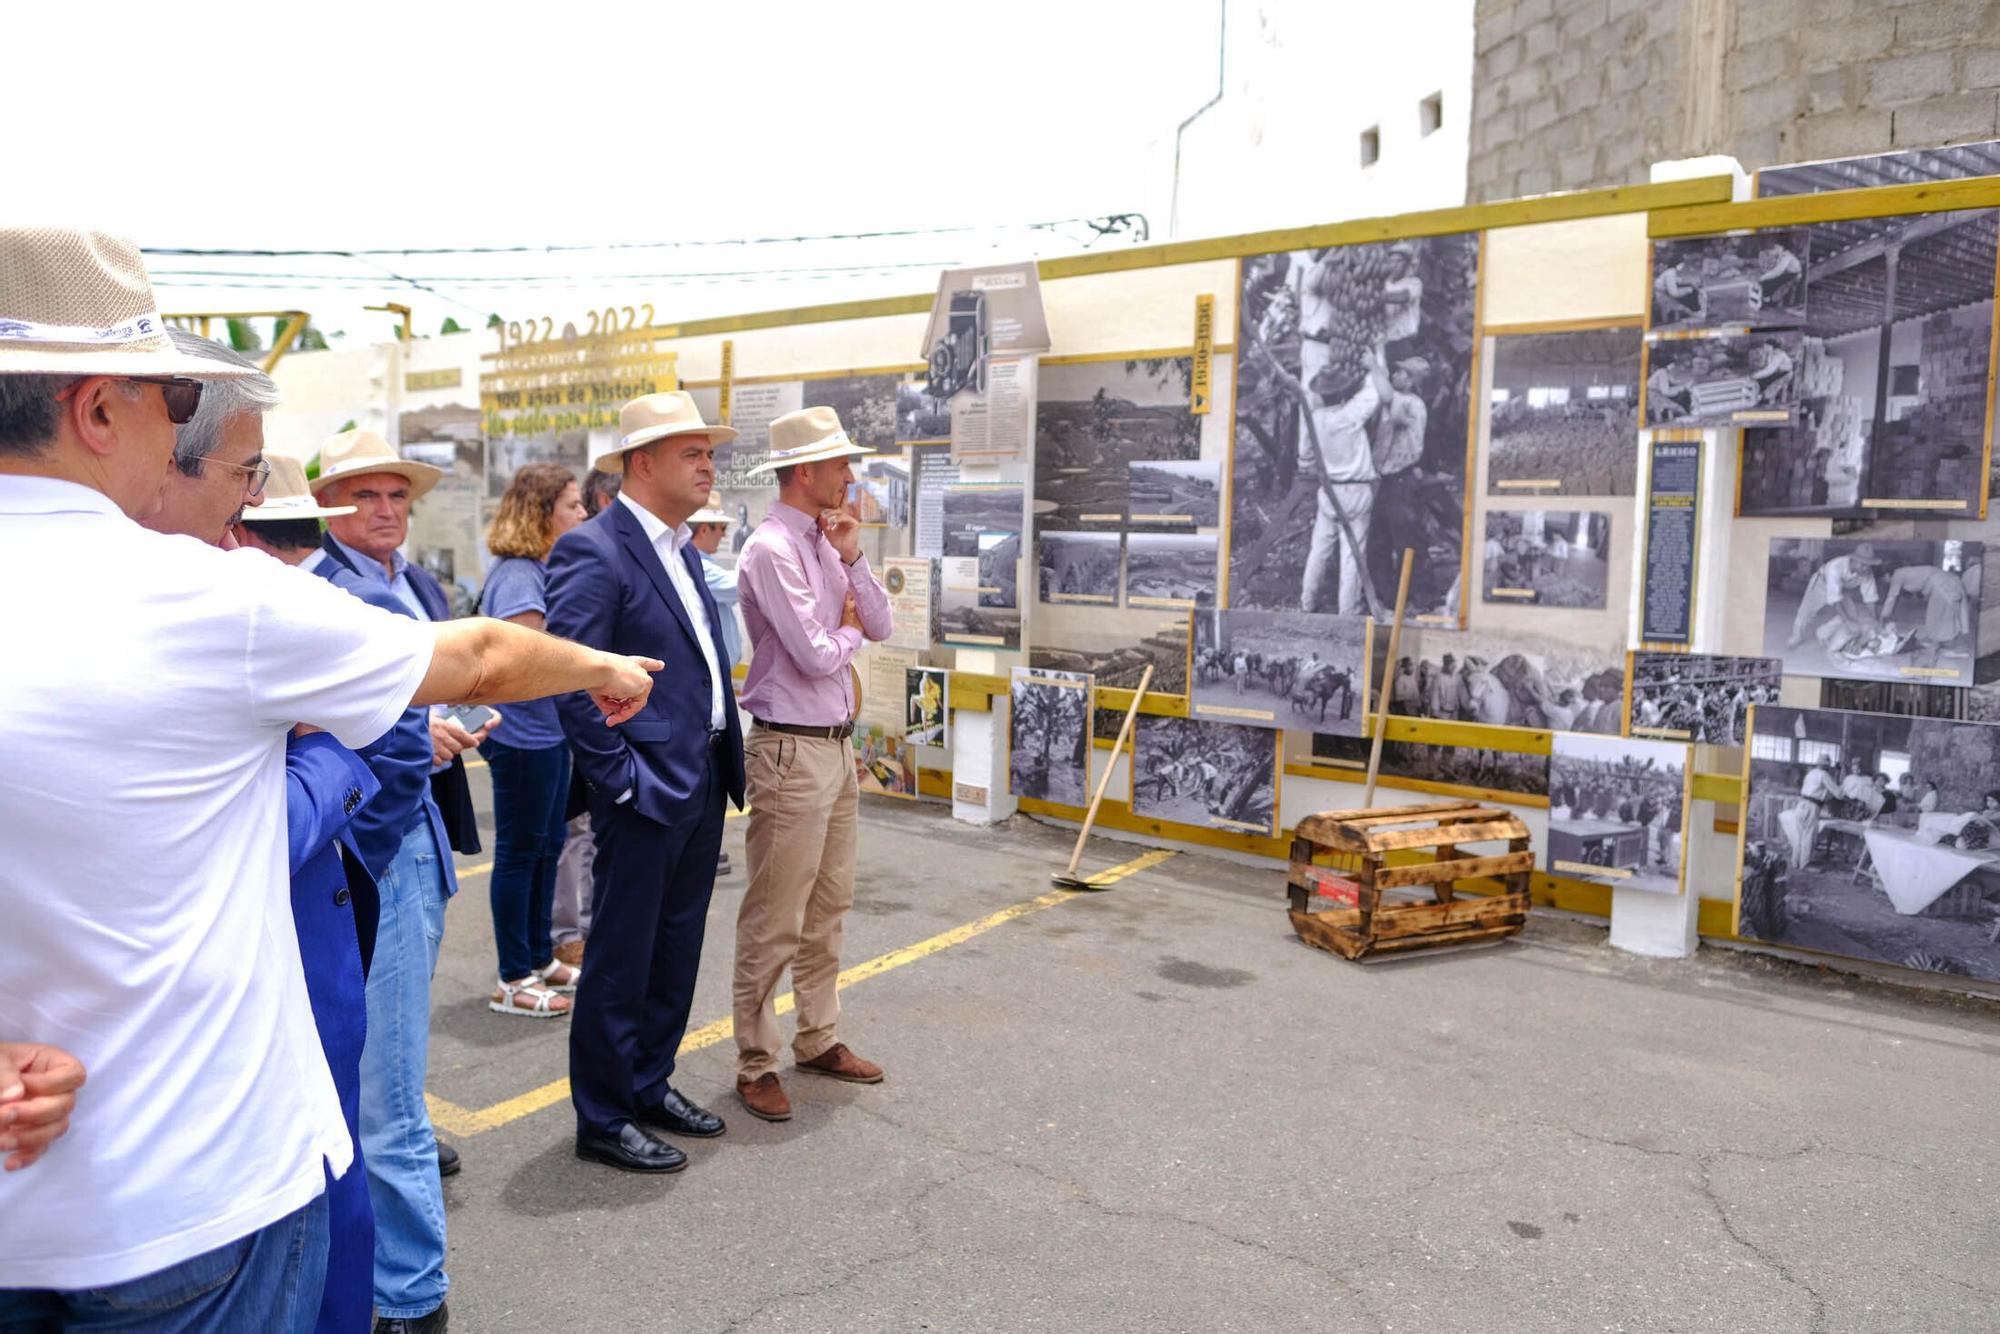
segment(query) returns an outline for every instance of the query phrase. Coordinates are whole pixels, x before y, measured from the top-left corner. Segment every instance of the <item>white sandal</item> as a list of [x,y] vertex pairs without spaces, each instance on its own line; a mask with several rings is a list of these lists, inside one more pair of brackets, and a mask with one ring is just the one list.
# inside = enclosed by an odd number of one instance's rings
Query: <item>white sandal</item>
[[553,991],[561,993],[573,993],[577,988],[580,977],[580,968],[556,958],[543,968],[536,970],[533,975],[544,986]]
[[[567,1005],[560,1009],[554,1008],[559,998],[556,993],[531,980],[514,983],[498,981],[499,992],[489,999],[489,1009],[496,1012],[534,1018],[565,1017],[570,1011]],[[517,997],[531,1000],[531,1006],[522,1006],[517,1003]]]

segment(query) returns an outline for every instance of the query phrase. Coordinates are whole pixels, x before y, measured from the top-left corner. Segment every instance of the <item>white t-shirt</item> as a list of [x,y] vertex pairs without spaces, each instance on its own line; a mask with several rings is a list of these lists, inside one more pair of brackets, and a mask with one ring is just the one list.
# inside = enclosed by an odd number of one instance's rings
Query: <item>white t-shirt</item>
[[433,656],[430,627],[370,607],[325,580],[273,560],[142,530],[97,491],[52,479],[0,476],[0,568],[8,569],[8,628],[0,642],[0,1038],[50,1043],[76,1054],[88,1071],[68,1132],[30,1169],[0,1175],[0,1287],[94,1288],[149,1274],[248,1234],[302,1207],[325,1189],[322,1162],[344,1174],[354,1156],[312,1021],[290,906],[285,803],[285,736],[302,720],[357,748],[385,733],[408,705]]

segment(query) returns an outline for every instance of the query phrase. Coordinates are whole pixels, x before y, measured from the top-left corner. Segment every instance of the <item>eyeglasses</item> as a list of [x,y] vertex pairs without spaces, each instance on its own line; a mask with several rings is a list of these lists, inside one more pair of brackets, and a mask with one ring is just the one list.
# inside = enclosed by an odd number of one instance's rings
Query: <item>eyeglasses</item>
[[250,478],[247,488],[247,494],[252,497],[262,496],[273,467],[268,460],[261,460],[253,464],[230,464],[210,459],[203,462],[216,463],[220,466],[248,474]]
[[170,422],[176,425],[187,424],[196,413],[204,387],[201,381],[180,377],[129,377],[132,382],[154,384],[162,388],[164,402]]

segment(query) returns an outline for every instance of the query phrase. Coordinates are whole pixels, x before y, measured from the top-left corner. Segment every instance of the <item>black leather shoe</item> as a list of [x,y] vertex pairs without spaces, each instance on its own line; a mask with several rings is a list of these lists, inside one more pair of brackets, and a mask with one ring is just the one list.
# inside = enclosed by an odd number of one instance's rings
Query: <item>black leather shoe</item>
[[456,1149],[440,1140],[436,1144],[439,1174],[441,1178],[453,1176],[460,1172],[462,1164],[460,1154]]
[[634,1124],[626,1123],[613,1135],[578,1135],[575,1152],[579,1158],[636,1173],[661,1174],[680,1171],[686,1166],[687,1158],[681,1150],[656,1140]]
[[422,1316],[401,1318],[381,1317],[376,1320],[373,1327],[373,1334],[445,1334],[448,1326],[448,1310],[442,1302],[437,1309]]
[[661,1102],[656,1105],[640,1105],[637,1118],[644,1124],[657,1127],[678,1135],[701,1138],[710,1138],[722,1135],[726,1128],[724,1120],[719,1116],[699,1106],[669,1086],[664,1091]]

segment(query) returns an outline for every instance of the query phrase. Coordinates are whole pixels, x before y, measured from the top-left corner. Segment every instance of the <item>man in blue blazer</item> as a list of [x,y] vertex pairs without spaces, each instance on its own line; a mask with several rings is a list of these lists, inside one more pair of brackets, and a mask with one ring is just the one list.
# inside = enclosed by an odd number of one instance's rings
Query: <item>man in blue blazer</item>
[[593,466],[624,475],[618,500],[558,540],[550,557],[547,628],[555,634],[607,651],[635,645],[666,664],[645,709],[614,731],[592,716],[582,695],[558,700],[566,735],[587,782],[595,843],[592,934],[571,1020],[571,1079],[579,1157],[633,1172],[672,1173],[687,1165],[684,1152],[647,1134],[642,1125],[698,1138],[722,1134],[724,1121],[674,1090],[669,1081],[688,1020],[722,836],[725,797],[742,806],[742,732],[720,648],[720,613],[705,583],[687,519],[705,505],[714,480],[714,449],[737,435],[731,428],[706,425],[686,393],[670,392],[635,398],[621,413],[620,438]]

